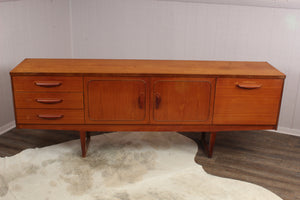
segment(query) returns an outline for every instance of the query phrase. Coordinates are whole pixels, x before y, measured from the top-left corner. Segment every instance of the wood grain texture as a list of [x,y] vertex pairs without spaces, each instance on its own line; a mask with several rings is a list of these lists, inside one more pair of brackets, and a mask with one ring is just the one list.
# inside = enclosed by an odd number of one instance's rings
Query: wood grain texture
[[[17,128],[39,128],[87,131],[97,130],[106,131],[206,131],[213,132],[231,130],[264,129],[276,129],[281,99],[283,83],[285,75],[280,72],[266,62],[201,61],[155,60],[106,60],[84,59],[26,59],[11,72],[14,91],[16,115]],[[47,93],[70,93],[78,92],[84,94],[84,103],[77,101],[70,101],[70,105],[52,109],[49,104],[41,109],[33,104],[32,100],[38,101],[38,105],[52,102],[60,98],[57,94],[48,99],[39,99],[38,94],[33,92]],[[32,92],[31,101],[20,102],[20,92]],[[76,110],[76,102],[83,106],[83,110]],[[213,144],[211,148],[210,155],[212,154]]]
[[[223,177],[226,177],[254,183],[265,187],[278,195],[285,200],[299,200],[300,194],[299,190],[300,182],[300,138],[298,137],[263,131],[245,131],[241,132],[229,132],[218,134],[217,139],[215,144],[214,157],[209,159],[205,156],[199,144],[199,148],[194,160],[201,165],[207,173]],[[23,150],[30,148],[42,147],[72,140],[79,139],[79,133],[74,131],[61,131],[18,129],[14,129],[0,136],[0,156],[2,157],[14,155]],[[197,142],[200,136],[200,133],[181,133]],[[91,135],[102,134],[98,132],[92,132]],[[80,149],[78,144],[78,150]]]
[[[201,165],[207,173],[218,176],[240,180],[260,185],[270,190],[278,195],[285,200],[300,200],[300,137],[285,135],[273,132],[263,131],[239,131],[235,132],[218,133],[214,149],[214,156],[210,159],[206,158],[200,148],[194,160]],[[194,133],[185,133],[185,135],[195,139],[197,142],[198,134]],[[199,147],[202,145],[198,143]]]
[[80,130],[99,131],[99,130],[103,131],[107,131],[111,132],[112,131],[179,131],[184,132],[191,131],[196,132],[200,131],[211,132],[225,131],[240,130],[265,130],[276,129],[276,125],[264,125],[260,126],[248,125],[230,125],[224,126],[221,125],[215,126],[203,124],[204,125],[192,125],[172,124],[168,125],[156,124],[155,125],[149,124],[95,124],[85,124],[84,126],[81,124],[62,124],[54,126],[47,124],[17,124],[17,128],[32,129],[36,129],[59,130]]
[[213,76],[225,77],[228,76],[245,76],[249,77],[254,76],[270,78],[274,77],[281,78],[285,78],[285,75],[266,62],[251,62],[217,61],[194,61],[172,60],[121,60],[113,59],[115,60],[105,59],[26,59],[10,72],[13,75],[33,75],[42,74],[47,75],[51,74],[58,75],[83,75],[83,74],[91,76],[96,74],[99,75],[137,75],[190,75]]
[[[75,77],[53,76],[17,76],[12,78],[14,89],[17,92],[31,91],[38,92],[82,92],[83,90],[83,82],[82,77]],[[59,82],[62,84],[55,86],[50,87],[48,86],[39,86],[35,83],[48,83]]]
[[113,123],[117,124],[132,123],[147,123],[149,119],[149,88],[149,82],[147,78],[108,78],[86,77],[85,80],[86,95],[85,98],[86,105],[85,109],[86,121],[87,124],[98,124]]
[[281,100],[283,81],[282,79],[249,79],[227,78],[221,78],[217,80],[215,102],[214,113],[214,117],[213,124],[259,124],[261,125],[276,124],[277,122]]
[[83,94],[81,93],[76,93],[48,92],[43,93],[41,92],[15,92],[15,96],[14,94],[16,108],[50,108],[48,109],[54,108],[75,109],[83,109]]
[[[16,118],[18,122],[18,123],[23,124],[83,124],[84,122],[84,113],[82,109],[68,109],[70,110],[64,109],[16,109]],[[47,117],[39,117],[39,115],[42,116],[58,116],[62,115],[62,117],[53,117],[53,119],[47,119]]]
[[151,119],[150,117],[152,123],[159,124],[164,124],[168,123],[177,124],[179,123],[184,124],[210,124],[211,120],[213,107],[212,106],[214,97],[215,79],[211,78],[172,78],[156,78],[152,80],[152,107],[151,111],[153,112]]

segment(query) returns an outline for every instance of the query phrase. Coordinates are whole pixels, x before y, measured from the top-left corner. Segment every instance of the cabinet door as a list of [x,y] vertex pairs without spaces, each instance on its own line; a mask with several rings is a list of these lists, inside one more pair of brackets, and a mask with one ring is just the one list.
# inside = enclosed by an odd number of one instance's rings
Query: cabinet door
[[283,83],[283,79],[251,79],[229,78],[220,78],[217,82],[213,123],[219,125],[276,125],[277,123],[280,106]]
[[149,120],[147,116],[148,104],[148,97],[147,93],[148,83],[147,79],[139,78],[100,78],[98,77],[94,78],[90,77],[85,79],[85,96],[86,103],[85,107],[86,123],[94,124],[107,123],[123,124],[134,123],[144,123]]
[[169,124],[207,124],[211,122],[212,116],[213,97],[214,93],[215,79],[211,78],[157,78],[152,80],[153,86],[152,91],[152,102],[153,100],[152,109],[152,123]]

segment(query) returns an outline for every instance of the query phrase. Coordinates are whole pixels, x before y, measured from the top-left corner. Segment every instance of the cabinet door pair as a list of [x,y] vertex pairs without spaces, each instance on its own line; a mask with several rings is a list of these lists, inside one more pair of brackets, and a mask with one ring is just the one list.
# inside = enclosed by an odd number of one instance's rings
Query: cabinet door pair
[[214,92],[215,86],[215,78],[169,78],[165,77],[161,78],[117,77],[87,77],[84,82],[85,86],[85,116],[86,123],[95,124],[105,124],[109,123],[116,124],[145,124],[149,123],[158,124],[206,124],[211,123]]

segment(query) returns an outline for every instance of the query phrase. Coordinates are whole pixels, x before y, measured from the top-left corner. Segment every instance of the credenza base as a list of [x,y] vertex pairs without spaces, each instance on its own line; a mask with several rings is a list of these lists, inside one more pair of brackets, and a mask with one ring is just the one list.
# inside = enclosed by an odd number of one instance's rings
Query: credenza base
[[[91,138],[90,132],[93,131],[114,132],[117,131],[135,131],[139,132],[146,131],[163,131],[186,132],[200,132],[199,139],[199,143],[201,143],[204,152],[210,159],[212,156],[217,132],[228,131],[235,131],[258,130],[276,130],[278,127],[271,125],[259,125],[255,126],[247,125],[230,126],[212,125],[213,126],[205,125],[154,125],[104,125],[61,125],[57,126],[49,125],[20,124],[19,124],[16,128],[23,129],[34,129],[57,130],[68,130],[79,131],[81,146],[82,153],[82,157],[86,157],[89,145]],[[208,142],[206,139],[206,134],[210,133]]]

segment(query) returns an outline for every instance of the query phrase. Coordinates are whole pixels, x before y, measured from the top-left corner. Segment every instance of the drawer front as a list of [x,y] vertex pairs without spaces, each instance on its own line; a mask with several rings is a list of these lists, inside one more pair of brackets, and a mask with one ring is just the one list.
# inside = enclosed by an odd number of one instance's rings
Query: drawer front
[[278,117],[280,106],[283,83],[283,79],[248,79],[226,78],[221,78],[217,80],[213,124],[251,125],[276,125]]
[[83,82],[82,77],[70,77],[50,76],[15,76],[14,78],[13,76],[13,81],[14,91],[18,92],[21,91],[31,91],[50,92],[82,92],[83,90]]
[[18,92],[14,94],[15,100],[15,104],[16,108],[54,108],[75,109],[83,109],[83,94],[81,93],[41,93],[35,92],[36,93],[25,92]]
[[16,115],[17,123],[20,124],[83,124],[84,122],[84,114],[83,110],[73,110],[51,109],[16,109]]

